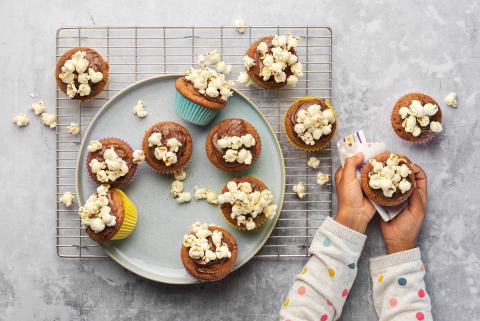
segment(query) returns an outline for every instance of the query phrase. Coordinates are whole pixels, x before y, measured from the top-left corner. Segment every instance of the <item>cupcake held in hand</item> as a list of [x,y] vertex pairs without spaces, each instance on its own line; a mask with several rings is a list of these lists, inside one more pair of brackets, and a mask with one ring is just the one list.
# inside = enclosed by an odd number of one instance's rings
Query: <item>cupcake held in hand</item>
[[192,154],[192,139],[190,134],[187,129],[178,123],[168,121],[164,121],[156,124],[149,128],[145,133],[142,145],[144,153],[145,160],[154,171],[164,174],[173,174],[182,171],[187,165]]
[[60,57],[56,66],[56,81],[59,88],[63,92],[71,99],[84,101],[93,98],[102,92],[106,86],[108,79],[109,65],[98,52],[90,48],[84,47],[78,47],[70,50]]
[[88,152],[87,157],[87,169],[92,179],[99,184],[109,184],[114,187],[125,186],[133,179],[137,168],[137,165],[133,157],[133,149],[125,142],[116,138],[106,138],[98,141],[96,140],[91,141],[87,148]]
[[[225,76],[231,72],[231,66],[222,61],[219,53],[215,50],[209,52],[207,57],[199,56],[198,64],[200,68],[189,68],[186,75],[178,78],[175,84],[177,90],[175,102],[175,110],[178,115],[187,121],[197,125],[206,125],[215,117],[220,110],[226,106],[228,98],[233,94],[232,88],[235,82],[231,80],[226,80]],[[215,69],[208,67],[211,65],[215,66]]]
[[267,219],[273,219],[277,214],[278,207],[274,202],[272,193],[262,181],[250,176],[231,179],[224,187],[218,197],[218,201],[221,206],[222,213],[230,225],[240,230],[253,230],[258,228],[265,223]]
[[400,154],[385,152],[369,160],[365,165],[362,171],[361,178],[361,185],[364,192],[369,199],[378,204],[384,206],[395,206],[401,204],[410,197],[413,191],[415,182],[410,160],[404,156]]
[[442,121],[442,113],[437,102],[432,97],[419,93],[411,93],[401,97],[395,104],[391,116],[391,122],[395,132],[398,136],[405,140],[417,143],[422,143],[427,142],[436,136],[443,130]]
[[204,224],[197,222],[192,225],[192,232],[184,237],[181,252],[181,259],[184,266],[189,273],[196,278],[201,280],[210,281],[218,280],[224,277],[230,273],[236,261],[238,249],[237,244],[233,236],[224,228],[217,226]]
[[208,134],[206,141],[206,151],[208,159],[217,167],[227,172],[240,172],[246,170],[256,162],[261,152],[261,141],[258,133],[254,127],[248,122],[242,119],[225,119],[213,127]]
[[332,107],[323,99],[311,97],[304,97],[294,102],[287,112],[284,119],[284,125],[287,136],[290,142],[296,147],[305,151],[315,151],[325,148],[330,142],[336,131],[336,116]]
[[265,89],[273,89],[282,87],[288,84],[293,87],[297,85],[299,77],[303,76],[302,65],[298,60],[296,49],[299,37],[295,37],[290,34],[283,36],[275,35],[263,37],[251,45],[243,59],[243,61],[246,71],[239,76],[238,81],[248,86],[252,81],[258,86]]
[[91,239],[100,242],[111,240],[118,240],[126,238],[132,233],[135,228],[137,220],[137,210],[134,204],[128,198],[124,192],[118,189],[110,189],[110,185],[106,184],[98,187],[95,193],[90,196],[82,207],[79,208],[79,214],[82,225]]

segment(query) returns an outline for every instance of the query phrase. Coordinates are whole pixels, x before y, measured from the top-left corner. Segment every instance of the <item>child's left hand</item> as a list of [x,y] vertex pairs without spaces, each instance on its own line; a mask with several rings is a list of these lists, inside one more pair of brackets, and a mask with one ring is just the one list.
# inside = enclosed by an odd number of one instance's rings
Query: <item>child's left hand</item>
[[367,225],[372,218],[376,211],[374,207],[368,199],[364,196],[356,171],[357,167],[361,165],[364,157],[362,153],[359,153],[351,157],[347,158],[346,157],[344,166],[339,168],[335,175],[335,179],[337,195],[337,212],[335,220],[341,224],[354,230],[361,233],[365,233]]

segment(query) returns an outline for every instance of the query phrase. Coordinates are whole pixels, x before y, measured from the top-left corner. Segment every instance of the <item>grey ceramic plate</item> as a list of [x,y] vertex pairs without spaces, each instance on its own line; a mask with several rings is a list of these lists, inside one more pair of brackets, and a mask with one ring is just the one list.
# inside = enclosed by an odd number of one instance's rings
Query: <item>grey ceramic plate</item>
[[[87,173],[85,164],[86,148],[90,140],[108,137],[117,137],[126,141],[135,149],[140,149],[144,131],[156,122],[163,120],[177,121],[187,127],[193,138],[193,153],[187,171],[185,190],[193,193],[195,185],[220,191],[231,175],[222,172],[212,165],[206,157],[205,148],[205,139],[210,128],[221,119],[236,117],[246,119],[257,129],[262,140],[262,153],[258,161],[249,171],[241,173],[255,176],[262,180],[274,194],[275,200],[280,209],[283,202],[285,182],[284,160],[278,141],[271,127],[256,106],[247,98],[237,92],[229,99],[228,104],[208,127],[200,127],[184,121],[174,113],[173,108],[175,93],[174,83],[178,75],[155,77],[138,82],[121,91],[104,105],[93,120],[84,136],[78,157],[76,182],[78,199],[81,205],[97,187]],[[271,233],[278,217],[265,223],[258,231],[248,232],[240,232],[229,226],[221,214],[219,207],[201,201],[184,204],[178,204],[168,193],[173,178],[154,173],[145,162],[139,165],[134,181],[125,188],[125,192],[138,208],[138,221],[136,229],[129,238],[119,241],[111,241],[102,245],[106,253],[114,260],[127,269],[139,275],[152,280],[168,283],[181,284],[198,282],[185,271],[180,259],[180,251],[183,235],[190,231],[191,224],[197,221],[216,224],[227,228],[237,240],[239,249],[235,270],[250,260],[260,249]],[[148,115],[144,120],[132,115],[132,108],[139,99],[144,101]]]

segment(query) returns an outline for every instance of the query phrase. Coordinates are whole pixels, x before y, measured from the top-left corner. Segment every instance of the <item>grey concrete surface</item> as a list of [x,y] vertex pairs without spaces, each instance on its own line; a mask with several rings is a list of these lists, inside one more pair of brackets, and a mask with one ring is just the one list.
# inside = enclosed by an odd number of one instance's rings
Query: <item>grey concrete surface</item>
[[[430,180],[428,215],[419,241],[427,267],[427,288],[431,295],[435,320],[474,320],[480,318],[480,196],[480,128],[479,123],[480,77],[480,4],[476,1],[395,1],[337,0],[305,1],[164,1],[52,1],[0,0],[0,98],[0,140],[2,148],[0,155],[1,210],[0,257],[0,320],[276,320],[279,307],[293,277],[301,268],[303,260],[253,261],[223,281],[211,285],[193,286],[168,286],[141,279],[108,260],[84,261],[59,259],[55,253],[54,223],[55,191],[55,155],[54,132],[42,126],[30,114],[31,125],[19,130],[9,122],[15,114],[25,110],[32,101],[31,92],[45,100],[49,109],[54,107],[55,84],[50,80],[54,66],[55,30],[62,25],[123,25],[230,24],[238,17],[252,24],[318,24],[332,26],[334,33],[334,101],[341,123],[339,136],[363,127],[368,136],[383,139],[392,149],[404,152],[427,170]],[[441,103],[450,90],[459,94],[459,106],[456,111],[443,105],[445,132],[429,146],[409,145],[396,137],[389,124],[390,107],[400,95],[415,90],[429,93]],[[367,243],[359,266],[360,272],[340,320],[376,320],[367,265],[369,257],[384,254],[383,244],[375,221],[369,226]]]

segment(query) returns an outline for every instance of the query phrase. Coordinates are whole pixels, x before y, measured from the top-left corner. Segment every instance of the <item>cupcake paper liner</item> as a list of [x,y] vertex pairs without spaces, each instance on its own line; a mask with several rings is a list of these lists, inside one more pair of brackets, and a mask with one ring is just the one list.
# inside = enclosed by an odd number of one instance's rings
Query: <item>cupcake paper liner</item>
[[334,112],[336,125],[331,135],[330,139],[323,144],[318,146],[310,147],[299,146],[289,135],[286,128],[285,124],[285,120],[288,113],[288,110],[284,115],[284,119],[283,128],[287,138],[290,143],[296,148],[303,151],[308,152],[314,152],[322,150],[326,148],[331,142],[331,141],[335,135],[338,125],[338,120],[336,116],[336,112],[327,101],[319,97],[307,96],[308,97],[304,97],[297,99],[293,104],[292,102],[292,106],[296,103],[300,101],[321,100],[323,100],[326,106]]
[[193,102],[187,98],[177,91],[174,106],[176,113],[185,120],[192,123],[197,125],[204,126],[208,124],[218,113],[220,109],[213,109],[202,106]]
[[[136,175],[138,164],[133,163],[136,165],[132,167],[126,175],[127,175],[132,171],[133,171],[133,175],[125,182],[121,184],[116,184],[116,181],[111,183],[106,182],[106,183],[97,181],[96,176],[90,169],[89,163],[88,156],[89,153],[87,151],[87,156],[85,160],[86,168],[89,175],[93,181],[97,184],[108,184],[113,187],[124,187],[126,186],[133,181],[136,176]],[[133,152],[134,150],[130,144],[129,144],[125,141],[119,138],[115,137],[106,137],[98,140],[101,141],[107,139],[115,139],[121,141],[130,147],[130,148]]]
[[112,240],[118,240],[123,239],[127,237],[132,233],[136,226],[137,220],[137,209],[133,202],[128,198],[124,192],[118,189],[114,189],[115,192],[119,193],[123,202],[124,208],[124,219],[122,225],[115,235],[112,238]]

